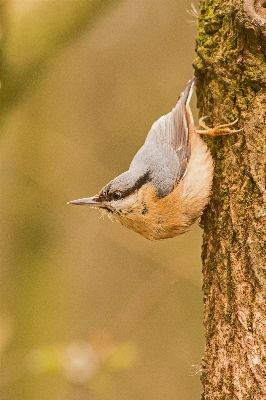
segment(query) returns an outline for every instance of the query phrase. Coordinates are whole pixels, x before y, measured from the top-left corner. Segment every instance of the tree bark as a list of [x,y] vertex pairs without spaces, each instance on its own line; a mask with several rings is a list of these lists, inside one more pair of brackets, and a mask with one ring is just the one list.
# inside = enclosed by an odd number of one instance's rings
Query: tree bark
[[249,399],[255,400],[266,399],[266,221],[266,62],[266,1],[242,0],[200,0],[199,31],[197,42],[197,57],[195,61],[195,72],[197,79],[198,104],[201,115],[209,116],[209,126],[232,121],[239,117],[238,128],[244,128],[240,133],[208,140],[215,162],[214,180],[211,200],[203,216],[204,229],[202,258],[203,262],[204,321],[206,333],[206,345],[202,366],[203,400],[227,399]]

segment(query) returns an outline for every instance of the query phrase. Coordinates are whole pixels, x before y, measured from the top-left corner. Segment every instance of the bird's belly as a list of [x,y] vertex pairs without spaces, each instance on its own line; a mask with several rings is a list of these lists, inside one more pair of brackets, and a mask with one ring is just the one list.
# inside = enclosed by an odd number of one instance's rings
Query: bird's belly
[[188,229],[200,216],[204,208],[208,202],[212,183],[213,169],[213,162],[209,151],[204,141],[196,134],[192,132],[191,139],[191,144],[192,148],[191,155],[186,176],[169,195],[163,198],[157,198],[155,189],[149,183],[142,186],[138,192],[134,201],[123,213],[114,217],[124,226],[140,234],[146,238],[152,240],[160,240],[173,237],[185,233]]

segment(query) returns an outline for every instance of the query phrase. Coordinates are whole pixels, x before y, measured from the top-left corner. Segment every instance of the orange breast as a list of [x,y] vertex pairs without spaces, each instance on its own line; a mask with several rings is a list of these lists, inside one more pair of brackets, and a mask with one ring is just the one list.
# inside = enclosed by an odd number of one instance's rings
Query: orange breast
[[208,202],[212,183],[213,169],[213,162],[209,151],[204,141],[193,130],[190,137],[191,145],[191,157],[188,166],[187,173],[184,178],[169,195],[161,199],[157,198],[155,190],[149,183],[141,187],[131,204],[129,203],[127,208],[124,213],[115,217],[121,224],[151,240],[159,240],[173,237],[186,232],[189,227],[197,220]]

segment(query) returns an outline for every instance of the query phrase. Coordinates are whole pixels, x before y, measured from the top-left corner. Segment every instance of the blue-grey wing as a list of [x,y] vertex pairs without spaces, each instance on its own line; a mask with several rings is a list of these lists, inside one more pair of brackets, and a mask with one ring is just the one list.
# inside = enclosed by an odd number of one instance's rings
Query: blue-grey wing
[[139,169],[148,169],[150,173],[151,179],[156,187],[160,197],[164,197],[170,193],[185,176],[190,155],[189,130],[187,113],[186,108],[188,105],[193,91],[194,81],[194,77],[188,83],[185,89],[181,94],[174,109],[169,113],[156,121],[148,134],[145,142],[132,161],[130,168]]

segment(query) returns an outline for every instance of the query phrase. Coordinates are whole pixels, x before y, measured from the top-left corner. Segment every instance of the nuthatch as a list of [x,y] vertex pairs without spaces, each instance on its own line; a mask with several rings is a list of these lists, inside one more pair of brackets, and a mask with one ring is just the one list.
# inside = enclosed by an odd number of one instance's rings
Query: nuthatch
[[230,130],[231,125],[235,124],[237,120],[231,123],[211,128],[204,124],[204,117],[199,120],[200,129],[195,129],[192,113],[189,105],[196,79],[192,78],[187,84],[180,96],[176,105],[170,113],[160,118],[153,124],[144,144],[136,154],[132,161],[128,170],[112,180],[96,196],[75,200],[68,203],[76,205],[88,205],[107,213],[112,219],[119,221],[123,225],[151,240],[159,240],[173,237],[183,233],[198,219],[209,200],[213,175],[213,160],[205,142],[201,139],[200,134],[204,134],[212,136],[234,133],[240,130]]

